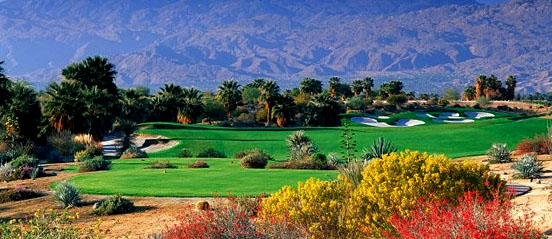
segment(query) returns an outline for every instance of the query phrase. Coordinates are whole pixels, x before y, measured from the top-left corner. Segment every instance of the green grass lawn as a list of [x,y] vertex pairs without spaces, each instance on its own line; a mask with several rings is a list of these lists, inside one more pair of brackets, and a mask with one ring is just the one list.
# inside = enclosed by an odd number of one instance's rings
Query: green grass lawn
[[[259,195],[263,193],[269,194],[275,192],[285,185],[296,186],[298,182],[313,177],[329,180],[336,179],[337,171],[295,170],[269,169],[243,169],[239,164],[239,160],[225,159],[202,159],[212,167],[203,169],[190,169],[185,166],[198,159],[180,159],[174,158],[166,159],[180,167],[176,169],[144,169],[151,162],[157,160],[150,158],[143,161],[139,159],[114,160],[111,170],[83,174],[70,179],[82,193],[93,194],[121,194],[131,196],[161,196],[184,197],[207,197],[215,195],[221,196],[232,195]],[[77,168],[68,168],[69,171],[73,171]]]
[[[382,137],[389,139],[401,149],[408,149],[433,153],[444,154],[452,158],[484,154],[491,144],[499,142],[508,144],[512,150],[520,140],[546,131],[546,119],[532,118],[518,120],[515,115],[500,114],[497,118],[477,120],[473,123],[459,124],[433,123],[429,118],[416,117],[414,111],[393,116],[392,119],[406,118],[419,119],[428,123],[424,125],[412,127],[390,128],[379,128],[367,126],[357,123],[352,124],[359,151],[364,147],[368,147],[375,138]],[[150,154],[150,157],[176,157],[181,148],[188,148],[195,154],[208,147],[212,147],[224,152],[229,156],[242,150],[257,148],[262,149],[277,159],[285,161],[287,154],[285,143],[286,137],[296,130],[303,129],[315,142],[323,153],[340,153],[339,142],[342,131],[339,127],[329,128],[228,128],[211,126],[193,125],[188,126],[170,123],[148,123],[142,125],[147,128],[139,132],[156,135],[162,135],[180,142],[177,146],[165,151]]]

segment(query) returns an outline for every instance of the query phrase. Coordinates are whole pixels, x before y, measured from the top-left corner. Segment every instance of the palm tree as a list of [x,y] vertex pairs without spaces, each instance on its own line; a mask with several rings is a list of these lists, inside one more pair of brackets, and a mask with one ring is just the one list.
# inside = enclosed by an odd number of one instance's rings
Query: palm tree
[[515,96],[515,90],[517,82],[516,77],[509,75],[506,81],[507,89],[507,99],[509,100],[513,100]]
[[360,94],[363,90],[363,84],[361,80],[354,80],[351,85],[351,90],[353,93],[355,97],[360,95]]
[[[4,69],[1,65],[5,62],[4,61],[0,61],[0,95],[5,96],[8,94],[8,86],[10,81],[9,80],[5,74]],[[0,107],[1,107],[5,104],[8,99],[8,97],[0,97]]]
[[475,87],[470,85],[471,86],[467,86],[464,91],[464,99],[470,101],[475,99],[476,97],[476,89]]
[[134,132],[138,130],[138,127],[135,122],[134,122],[130,120],[120,120],[117,129],[121,134],[121,138],[117,140],[119,141],[118,142],[121,146],[121,151],[120,149],[121,154],[123,152],[134,145],[133,141],[135,136]]
[[304,93],[312,95],[318,94],[322,92],[322,82],[318,80],[311,78],[305,78],[301,81],[300,86],[300,90],[303,94]]
[[118,101],[120,108],[120,112],[119,117],[123,119],[129,120],[133,120],[139,123],[144,121],[148,118],[150,109],[151,107],[149,97],[139,90],[132,88],[130,89],[120,90],[120,96]]
[[277,121],[277,125],[280,127],[285,127],[289,122],[296,112],[296,107],[294,101],[294,99],[288,96],[282,96],[278,101],[278,103],[273,107],[272,112],[272,118],[275,118]]
[[157,120],[169,121],[173,122],[177,120],[178,111],[183,105],[183,89],[179,86],[171,83],[169,84],[165,84],[155,96],[152,100],[154,107],[156,116],[158,116]]
[[280,89],[276,82],[272,81],[267,81],[266,83],[259,88],[260,92],[259,102],[263,103],[267,112],[267,125],[271,125],[272,108],[276,101],[279,95],[279,91]]
[[485,75],[481,75],[475,79],[475,88],[476,94],[475,92],[475,97],[478,98],[483,95],[484,89],[484,84],[486,81],[487,77]]
[[237,104],[241,101],[242,97],[238,82],[231,80],[227,80],[222,83],[218,88],[215,98],[223,105],[227,113],[227,117],[230,122],[231,119],[231,112],[237,108]]
[[4,95],[7,103],[4,107],[0,107],[0,118],[4,119],[8,133],[14,133],[16,136],[33,140],[37,138],[38,132],[38,127],[40,123],[41,117],[40,105],[38,99],[36,91],[29,85],[23,82],[14,82],[7,85],[7,93]]
[[71,130],[73,132],[80,132],[84,131],[81,123],[85,121],[86,108],[83,91],[81,90],[82,84],[74,81],[63,81],[59,83],[51,83],[46,90],[46,96],[43,107],[45,116],[48,118],[49,124],[59,132],[65,129]]
[[88,127],[88,133],[92,135],[95,140],[100,141],[102,140],[104,135],[110,130],[112,129],[113,121],[114,119],[112,109],[114,108],[112,100],[106,100],[110,98],[110,95],[106,89],[100,89],[97,85],[92,87],[83,89],[83,95],[84,101],[86,108],[86,118],[89,124]]
[[329,81],[328,87],[330,94],[330,95],[332,98],[336,98],[337,92],[337,88],[339,87],[340,83],[340,78],[338,77],[331,77]]
[[61,75],[67,80],[73,80],[78,81],[82,83],[87,87],[91,87],[96,86],[100,89],[105,89],[110,95],[115,96],[118,94],[117,87],[114,82],[117,73],[113,64],[109,62],[107,58],[99,56],[95,56],[93,57],[89,57],[82,61],[70,64],[69,66],[62,70]]
[[365,95],[365,98],[367,98],[369,97],[373,86],[374,86],[374,82],[372,78],[368,77],[366,77],[362,82],[362,89]]
[[195,88],[184,88],[182,94],[183,92],[183,98],[184,102],[183,106],[179,110],[178,117],[178,121],[182,123],[182,124],[186,124],[195,123],[196,119],[203,113],[204,109],[204,105],[202,101],[202,96],[203,98],[202,92]]

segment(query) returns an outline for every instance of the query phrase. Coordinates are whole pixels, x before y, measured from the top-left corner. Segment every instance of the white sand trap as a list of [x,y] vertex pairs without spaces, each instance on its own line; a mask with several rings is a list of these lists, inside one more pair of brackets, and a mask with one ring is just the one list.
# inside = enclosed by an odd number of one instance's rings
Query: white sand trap
[[416,115],[417,117],[428,118],[436,118],[436,117],[430,114],[426,113],[417,113]]
[[419,120],[405,119],[399,119],[395,124],[396,126],[409,127],[420,125],[422,125],[426,123],[424,122]]
[[452,119],[450,118],[446,119],[436,118],[438,119],[434,119],[431,121],[438,123],[472,123],[475,121],[472,119]]
[[464,117],[460,117],[460,114],[459,113],[449,112],[444,112],[440,113],[438,118],[443,119],[461,119]]
[[425,124],[425,122],[419,120],[405,119],[400,119],[394,124],[396,125],[390,125],[384,122],[379,122],[376,120],[371,118],[363,117],[355,117],[351,118],[351,121],[374,127],[410,127]]
[[351,121],[367,125],[375,127],[394,127],[384,122],[379,122],[376,120],[371,118],[365,117],[355,117],[351,118]]
[[487,118],[491,118],[495,117],[495,115],[491,113],[483,112],[463,112],[470,118],[476,119]]

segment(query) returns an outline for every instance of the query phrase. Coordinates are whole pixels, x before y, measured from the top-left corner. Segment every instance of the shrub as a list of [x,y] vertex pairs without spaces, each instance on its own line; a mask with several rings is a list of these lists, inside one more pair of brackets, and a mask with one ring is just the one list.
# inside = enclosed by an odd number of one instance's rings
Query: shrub
[[497,143],[498,144],[493,144],[491,148],[487,151],[488,159],[490,163],[507,163],[512,161],[511,159],[510,152],[507,147],[507,144],[503,144]]
[[483,108],[486,108],[490,103],[490,99],[487,98],[483,96],[476,98],[477,105]]
[[31,190],[24,188],[12,188],[14,189],[9,189],[1,190],[0,193],[0,203],[12,202],[13,201],[18,201],[35,198],[39,197],[44,196],[44,194]]
[[0,168],[0,181],[6,181],[4,182],[11,181],[12,179],[12,177],[15,171],[15,169],[11,166],[12,165],[8,163],[3,165]]
[[94,157],[94,153],[87,149],[86,149],[84,150],[79,151],[74,154],[74,161],[77,162],[83,162]]
[[354,186],[355,186],[359,185],[362,180],[362,174],[364,170],[368,163],[368,161],[362,160],[353,160],[349,162],[346,165],[338,167],[339,173],[339,174],[342,178],[343,179],[348,181]]
[[337,169],[335,165],[329,164],[319,165],[321,164],[316,164],[311,161],[287,161],[289,162],[284,162],[276,164],[269,165],[269,168],[276,169],[296,169],[315,170],[333,170]]
[[518,143],[516,147],[516,150],[518,154],[526,154],[531,153],[544,154],[548,154],[551,152],[548,148],[548,144],[552,141],[545,136],[543,135],[537,135],[532,139],[525,139]]
[[190,149],[185,148],[181,149],[181,150],[178,155],[179,158],[192,158],[193,156],[192,151]]
[[245,168],[265,168],[268,163],[268,160],[274,160],[268,155],[260,150],[254,150],[242,158],[240,162],[241,166]]
[[457,200],[461,203],[456,204],[452,204],[446,201],[429,201],[419,200],[413,211],[409,217],[405,217],[398,215],[394,215],[391,219],[391,223],[396,230],[396,236],[390,236],[390,238],[418,238],[422,239],[445,238],[486,238],[490,239],[499,238],[516,238],[535,239],[542,238],[542,233],[536,230],[530,219],[531,215],[526,213],[521,218],[511,214],[514,205],[511,200],[504,200],[500,198],[494,198],[490,200],[486,200],[476,192],[466,192],[462,197]]
[[38,167],[39,161],[39,160],[31,156],[25,155],[23,155],[10,162],[10,163],[12,167],[17,169],[18,168],[30,167],[34,168]]
[[208,148],[198,154],[197,157],[200,158],[226,158],[226,155],[222,152],[218,151],[213,148]]
[[144,168],[149,169],[162,169],[173,168],[177,168],[177,166],[173,164],[168,161],[155,161],[151,163],[149,163],[151,164]]
[[362,158],[366,161],[368,161],[377,158],[382,158],[383,155],[387,155],[393,152],[397,152],[398,148],[389,141],[382,137],[375,139],[370,147],[363,150],[363,154]]
[[66,181],[61,181],[57,186],[55,190],[54,196],[54,200],[60,203],[62,207],[67,208],[75,206],[79,204],[80,202],[80,197],[78,191],[70,182]]
[[83,162],[79,168],[79,172],[88,172],[104,170],[109,170],[111,164],[111,160],[107,160],[100,156],[98,156],[91,159],[86,160]]
[[241,151],[240,151],[234,154],[232,157],[236,159],[241,159],[243,158],[252,152],[254,150],[243,150]]
[[67,156],[71,155],[75,152],[76,152],[77,145],[73,140],[73,138],[70,130],[63,130],[63,131],[57,132],[51,135],[47,138],[48,143],[58,152],[63,156]]
[[312,164],[319,168],[323,168],[327,166],[325,165],[328,165],[328,161],[327,156],[321,153],[315,153],[311,155],[311,160]]
[[194,163],[188,165],[187,167],[190,168],[209,168],[209,165],[204,161],[197,161],[193,162]]
[[127,213],[132,211],[135,207],[133,202],[129,200],[124,198],[120,195],[114,195],[101,202],[101,205],[97,208],[92,211],[93,214],[98,215],[110,215]]
[[387,102],[391,105],[398,107],[408,102],[408,98],[406,95],[402,94],[398,94],[396,95],[391,95],[391,96],[387,98]]
[[447,99],[441,98],[440,100],[439,98],[438,105],[444,107],[450,104],[450,103]]
[[520,161],[518,161],[512,164],[511,168],[517,171],[517,172],[516,176],[525,179],[531,179],[537,178],[541,176],[543,172],[543,168],[542,163],[535,155],[526,154],[521,157]]
[[289,161],[310,161],[310,156],[318,151],[317,147],[312,141],[305,133],[304,131],[300,130],[296,131],[289,136],[286,141],[286,144],[289,150]]
[[120,158],[122,159],[137,158],[146,158],[148,157],[147,153],[143,151],[137,147],[133,146],[130,147],[124,151]]
[[195,208],[196,210],[200,210],[204,211],[206,210],[210,210],[210,206],[208,202],[206,201],[198,201],[196,204]]

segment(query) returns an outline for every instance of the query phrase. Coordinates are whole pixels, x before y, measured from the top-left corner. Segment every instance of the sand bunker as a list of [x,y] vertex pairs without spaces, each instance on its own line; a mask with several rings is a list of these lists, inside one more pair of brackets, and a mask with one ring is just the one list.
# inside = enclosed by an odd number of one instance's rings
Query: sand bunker
[[495,117],[495,115],[491,113],[483,112],[464,112],[464,114],[468,116],[470,118],[477,119],[486,118],[490,118]]
[[443,119],[461,119],[464,117],[460,117],[460,114],[459,113],[449,112],[443,112],[439,114],[438,118]]
[[430,114],[426,113],[417,113],[416,115],[417,117],[428,118],[436,118],[436,117]]
[[387,123],[383,122],[379,122],[376,120],[371,118],[365,117],[355,117],[351,118],[351,121],[374,127],[410,127],[425,124],[425,122],[419,120],[405,119],[399,119],[396,123],[395,121],[395,125],[391,125]]
[[438,123],[472,123],[475,121],[472,119],[459,119],[447,118],[449,119],[436,118],[431,121]]
[[370,118],[379,119],[388,119],[391,117],[385,116],[381,116],[373,115],[369,115]]

